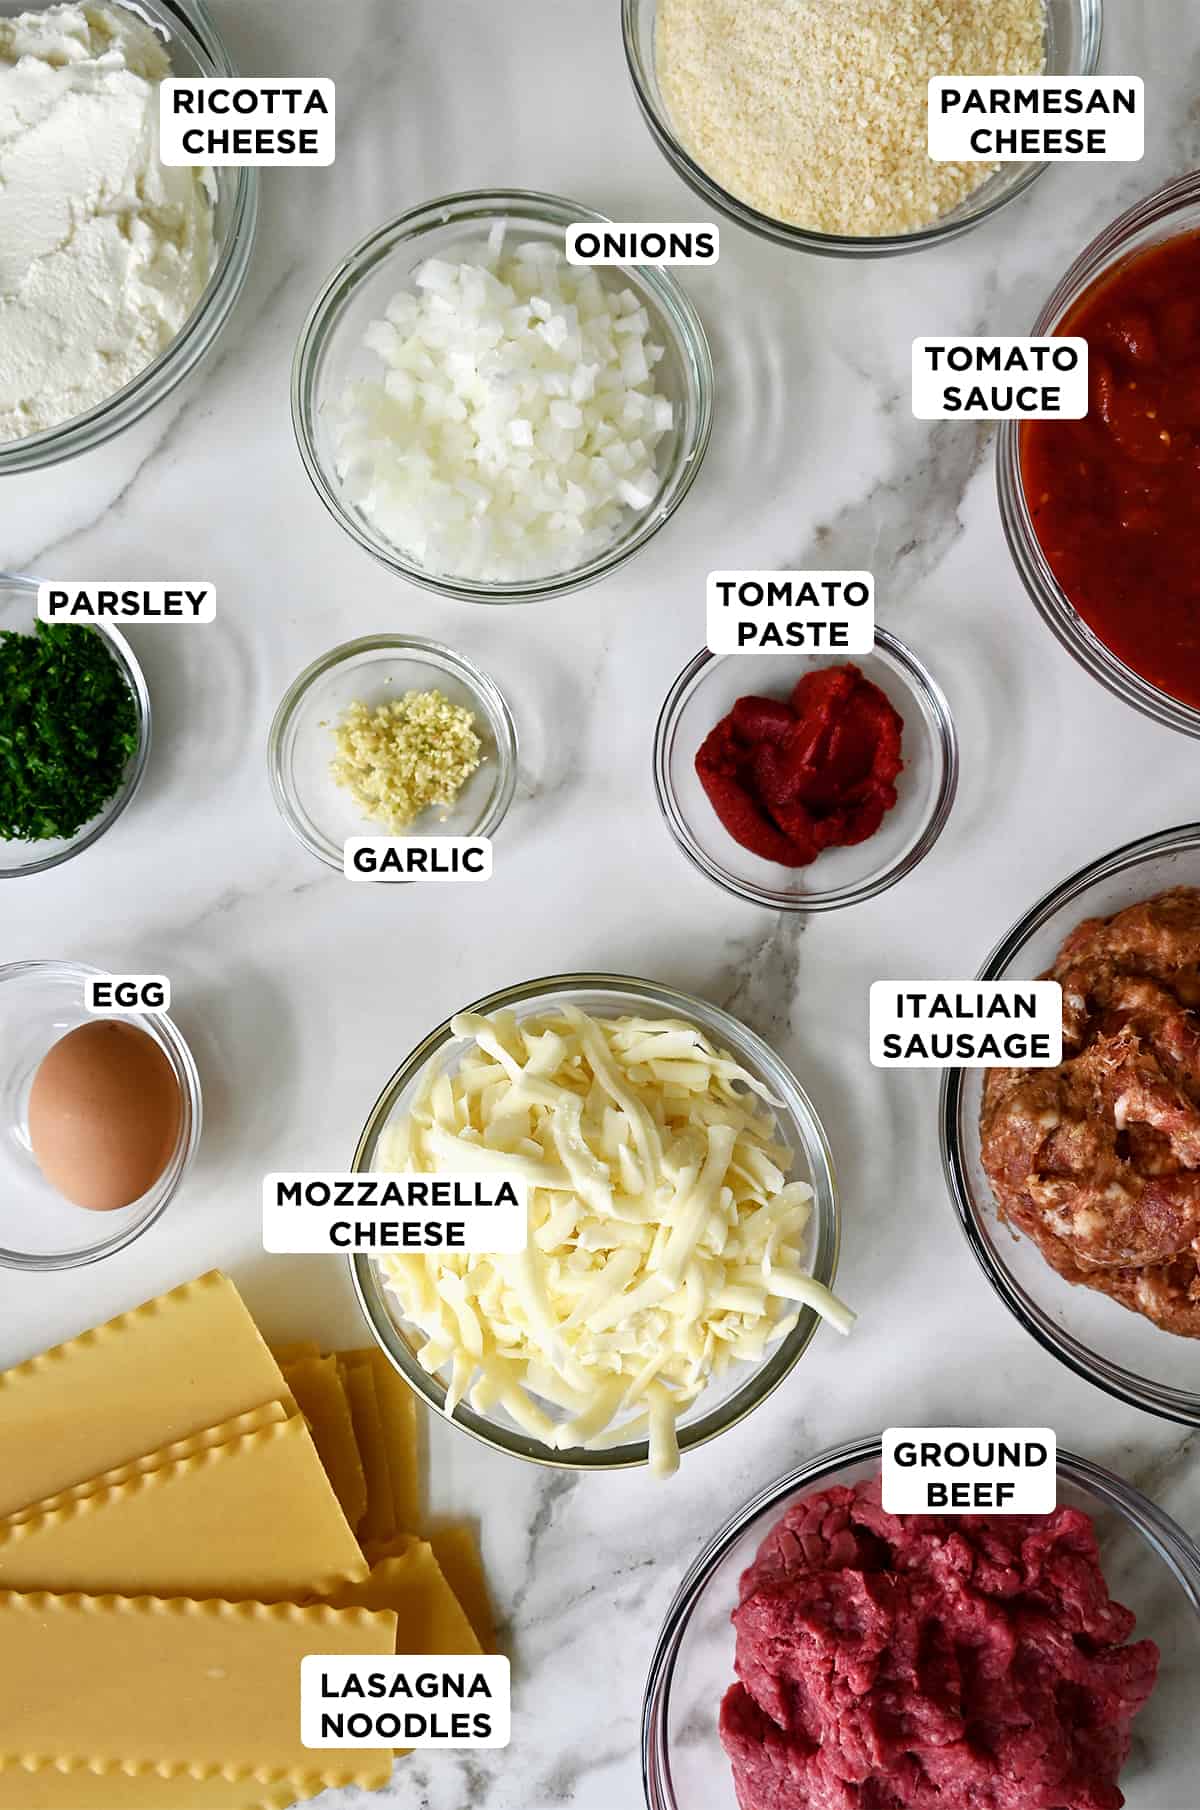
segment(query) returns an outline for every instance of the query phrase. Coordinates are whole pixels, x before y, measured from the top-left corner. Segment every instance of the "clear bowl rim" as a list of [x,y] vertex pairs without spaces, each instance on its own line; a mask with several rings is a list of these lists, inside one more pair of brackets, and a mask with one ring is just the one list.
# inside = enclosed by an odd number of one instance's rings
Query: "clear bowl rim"
[[[875,1435],[828,1448],[801,1466],[769,1483],[720,1527],[689,1566],[668,1607],[651,1661],[643,1698],[642,1725],[643,1789],[648,1810],[679,1810],[671,1785],[666,1710],[679,1646],[688,1621],[716,1569],[752,1522],[801,1490],[815,1488],[849,1467],[881,1461],[882,1437]],[[1200,1619],[1200,1548],[1182,1527],[1137,1488],[1106,1468],[1059,1446],[1057,1457],[1058,1475],[1091,1498],[1117,1513],[1153,1547],[1181,1586],[1196,1615]],[[665,1773],[662,1795],[658,1784]]]
[[[1000,422],[996,453],[996,482],[1002,526],[1010,555],[1026,591],[1046,627],[1079,665],[1109,692],[1154,721],[1192,737],[1200,737],[1200,710],[1171,697],[1121,661],[1082,619],[1059,584],[1036,536],[1025,498],[1020,461],[1020,423],[1010,419]],[[1118,267],[1129,252],[1129,241],[1138,231],[1200,202],[1200,170],[1192,170],[1159,186],[1123,211],[1084,247],[1057,282],[1030,331],[1035,336],[1051,335],[1069,308],[1084,297],[1092,284]],[[1192,230],[1200,232],[1200,220]]]
[[322,284],[301,328],[291,368],[291,410],[294,435],[307,475],[328,513],[351,538],[390,572],[425,589],[463,601],[500,605],[541,601],[581,589],[608,576],[640,552],[680,506],[699,472],[710,442],[717,383],[708,338],[695,305],[670,271],[647,266],[621,266],[620,270],[635,270],[655,299],[660,317],[696,378],[697,417],[692,443],[684,453],[679,479],[665,507],[660,496],[628,536],[584,566],[545,578],[506,584],[488,584],[436,574],[412,562],[357,521],[324,468],[316,446],[313,400],[317,360],[340,312],[367,270],[376,267],[374,253],[386,240],[386,256],[432,228],[466,218],[506,218],[562,226],[574,221],[604,222],[608,216],[569,198],[543,191],[514,188],[460,191],[423,203],[389,219],[358,241],[339,261]]
[[[817,1254],[812,1273],[829,1288],[835,1282],[840,1252],[840,1200],[833,1154],[822,1122],[809,1096],[786,1063],[760,1035],[724,1009],[694,995],[637,977],[604,972],[574,972],[546,976],[500,989],[459,1010],[483,1014],[555,994],[605,991],[634,995],[704,1026],[707,1015],[734,1046],[742,1045],[774,1083],[785,1106],[802,1131],[802,1150],[814,1196]],[[393,1326],[371,1258],[351,1255],[348,1260],[353,1287],[373,1337],[399,1374],[438,1417],[493,1450],[554,1470],[577,1472],[627,1469],[648,1464],[648,1442],[643,1439],[604,1451],[550,1452],[542,1443],[461,1406],[449,1417],[443,1412],[444,1387],[423,1371]],[[820,1318],[805,1306],[795,1327],[759,1364],[747,1367],[747,1382],[718,1407],[678,1432],[681,1453],[696,1448],[745,1419],[791,1374],[815,1336]],[[454,1042],[448,1018],[421,1041],[389,1079],[371,1110],[354,1152],[351,1171],[364,1173],[394,1104],[432,1059]]]
[[[956,217],[948,217],[908,233],[872,237],[826,234],[771,218],[725,189],[692,157],[675,134],[637,51],[637,17],[647,3],[657,8],[658,0],[622,0],[622,31],[627,68],[640,111],[661,151],[690,189],[731,220],[760,237],[807,252],[833,257],[860,258],[901,255],[950,241],[983,223],[1028,189],[1049,166],[1045,163],[1029,163],[1008,189],[980,207]],[[1083,43],[1078,76],[1092,75],[1098,66],[1103,33],[1103,0],[1073,0],[1079,15]],[[959,205],[966,209],[969,196]]]
[[[210,351],[233,310],[248,274],[257,228],[259,186],[257,169],[242,167],[231,172],[236,178],[230,225],[201,298],[176,337],[126,385],[90,409],[37,434],[0,444],[0,475],[46,468],[94,449],[134,424],[175,389]],[[203,54],[209,75],[231,76],[237,73],[205,0],[159,0],[165,10],[178,15],[178,28]]]
[[710,666],[739,656],[714,654],[706,648],[699,651],[674,679],[658,715],[653,744],[653,780],[660,812],[677,845],[693,866],[719,887],[746,902],[781,911],[808,913],[830,910],[860,903],[884,892],[911,872],[935,846],[951,814],[957,791],[960,759],[957,732],[949,703],[938,681],[911,648],[892,632],[876,624],[874,651],[897,666],[926,704],[936,724],[935,749],[941,760],[941,777],[929,816],[913,845],[892,865],[857,883],[821,892],[797,894],[745,883],[709,859],[693,838],[671,782],[669,749],[680,714]]
[[[32,1254],[0,1247],[0,1269],[29,1272],[51,1272],[82,1268],[125,1249],[159,1220],[177,1193],[198,1147],[203,1124],[203,1100],[199,1073],[189,1045],[168,1012],[155,1012],[144,1015],[152,1022],[149,1032],[167,1055],[181,1090],[181,1125],[175,1151],[156,1188],[169,1173],[170,1179],[153,1207],[119,1233],[73,1252]],[[0,987],[8,980],[28,975],[51,975],[80,982],[109,972],[92,964],[48,958],[22,960],[0,964]],[[102,1221],[104,1214],[92,1216]]]
[[[122,815],[140,788],[147,768],[152,741],[152,714],[150,694],[142,668],[129,643],[119,629],[101,621],[85,624],[104,636],[133,696],[139,724],[139,744],[120,787],[89,828],[86,824],[67,845],[55,854],[26,862],[18,867],[0,868],[0,880],[24,878],[62,865],[96,843]],[[36,612],[38,581],[27,576],[0,572],[0,592],[27,594]]]
[[[1062,1329],[1028,1295],[996,1257],[979,1224],[974,1194],[967,1177],[960,1127],[965,1071],[950,1067],[942,1076],[939,1104],[939,1139],[943,1174],[953,1210],[968,1245],[991,1286],[1016,1320],[1043,1348],[1073,1372],[1115,1398],[1158,1417],[1185,1425],[1200,1426],[1200,1392],[1191,1393],[1146,1379],[1103,1357]],[[1200,821],[1137,838],[1080,867],[1037,899],[993,948],[976,979],[995,979],[1026,945],[1033,934],[1095,882],[1139,866],[1144,860],[1168,853],[1200,847]]]
[[506,699],[494,680],[466,656],[448,646],[428,638],[381,632],[341,643],[306,666],[287,688],[274,714],[268,735],[268,772],[274,802],[286,826],[309,852],[336,871],[342,871],[342,855],[310,838],[293,809],[293,797],[281,770],[282,747],[287,730],[315,682],[357,654],[374,651],[413,656],[453,675],[487,705],[490,726],[500,726],[496,752],[501,776],[500,788],[480,824],[470,834],[491,837],[500,826],[512,802],[517,784],[519,745],[516,723]]

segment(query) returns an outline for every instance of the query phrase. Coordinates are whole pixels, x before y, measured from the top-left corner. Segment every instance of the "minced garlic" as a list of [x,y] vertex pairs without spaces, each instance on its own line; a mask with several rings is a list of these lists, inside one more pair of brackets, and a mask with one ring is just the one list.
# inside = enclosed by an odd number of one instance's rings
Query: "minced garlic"
[[329,767],[335,782],[348,791],[363,814],[393,834],[403,833],[422,812],[433,805],[452,806],[462,788],[481,763],[483,746],[471,710],[450,702],[439,690],[413,691],[372,708],[361,702],[350,703],[334,727],[336,754]]

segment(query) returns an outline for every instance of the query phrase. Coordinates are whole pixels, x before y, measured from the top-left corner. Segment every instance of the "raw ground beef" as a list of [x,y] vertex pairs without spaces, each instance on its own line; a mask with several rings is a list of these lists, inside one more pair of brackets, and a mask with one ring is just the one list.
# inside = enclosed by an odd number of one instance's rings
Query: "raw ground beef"
[[1135,1617],[1108,1596],[1091,1519],[1079,1510],[1061,1507],[1051,1516],[892,1516],[883,1512],[878,1481],[827,1490],[792,1507],[765,1540],[742,1580],[735,1621],[737,1682],[726,1692],[719,1720],[741,1810],[1119,1810],[1125,1801],[1116,1781],[1129,1750],[1131,1720],[1153,1690],[1160,1654],[1148,1639],[1127,1645]]

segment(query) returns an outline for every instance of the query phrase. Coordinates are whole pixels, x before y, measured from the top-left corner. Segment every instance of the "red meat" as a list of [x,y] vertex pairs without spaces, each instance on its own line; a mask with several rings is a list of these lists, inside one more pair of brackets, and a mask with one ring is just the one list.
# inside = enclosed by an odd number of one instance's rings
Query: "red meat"
[[742,1580],[735,1621],[737,1682],[726,1693],[719,1720],[741,1810],[1118,1810],[1125,1801],[1116,1781],[1130,1747],[1130,1723],[1154,1688],[1160,1654],[1151,1640],[1127,1645],[1134,1617],[1108,1595],[1091,1520],[1072,1507],[1044,1516],[970,1517],[895,1516],[884,1513],[877,1483],[828,1490],[794,1506],[768,1535]]

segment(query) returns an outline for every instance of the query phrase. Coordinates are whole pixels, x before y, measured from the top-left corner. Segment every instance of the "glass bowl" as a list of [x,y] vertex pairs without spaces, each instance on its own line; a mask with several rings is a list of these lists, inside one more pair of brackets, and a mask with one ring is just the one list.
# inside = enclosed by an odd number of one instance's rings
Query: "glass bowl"
[[[656,0],[622,0],[622,26],[627,64],[639,105],[652,135],[670,164],[695,193],[722,213],[762,237],[805,251],[840,257],[873,257],[908,252],[947,241],[978,225],[1018,195],[1024,192],[1046,168],[1045,164],[1008,163],[1000,165],[960,204],[930,225],[901,233],[874,237],[827,234],[781,221],[761,212],[724,188],[695,160],[677,136],[657,78],[655,42],[658,10]],[[1045,0],[1046,26],[1045,74],[1086,75],[1096,71],[1102,33],[1102,0]]]
[[881,687],[904,720],[903,769],[897,783],[898,801],[874,836],[854,847],[826,850],[808,868],[788,869],[742,849],[719,821],[695,771],[695,755],[703,740],[741,695],[758,692],[784,698],[806,671],[845,663],[847,656],[731,655],[697,654],[674,682],[659,715],[654,744],[654,781],[660,809],[675,840],[691,862],[719,886],[742,899],[777,910],[813,912],[854,904],[879,894],[912,870],[934,845],[951,811],[959,778],[957,737],[948,703],[935,679],[906,645],[888,631],[877,627],[874,652],[854,659],[866,678]]
[[[715,1535],[689,1569],[667,1613],[650,1668],[643,1709],[643,1770],[647,1810],[737,1810],[731,1769],[718,1735],[717,1714],[722,1696],[734,1679],[734,1631],[730,1620],[743,1570],[752,1562],[762,1540],[795,1500],[833,1486],[848,1486],[879,1473],[882,1441],[873,1437],[824,1452],[762,1491]],[[1115,1597],[1137,1614],[1136,1638],[1153,1637],[1162,1651],[1162,1664],[1157,1688],[1134,1722],[1134,1749],[1120,1779],[1128,1810],[1194,1810],[1200,1747],[1192,1711],[1200,1648],[1200,1550],[1180,1527],[1138,1491],[1102,1467],[1060,1449],[1058,1455],[1058,1501],[1089,1513],[1096,1525],[1106,1578]]]
[[[48,466],[93,449],[128,427],[173,391],[211,349],[232,311],[247,275],[255,236],[258,195],[257,170],[220,168],[211,171],[216,193],[213,230],[214,262],[207,286],[192,313],[174,340],[128,384],[89,410],[43,432],[0,444],[0,475]],[[166,42],[174,75],[182,77],[228,76],[236,73],[204,0],[137,0],[130,8],[146,20]],[[49,0],[0,0],[0,14],[7,17],[44,9]]]
[[633,290],[649,314],[666,352],[655,376],[674,406],[675,426],[660,442],[656,453],[660,488],[652,506],[630,519],[621,537],[601,554],[580,567],[536,579],[492,584],[440,574],[417,563],[386,539],[346,495],[336,469],[335,418],[337,405],[347,382],[378,371],[378,359],[363,347],[363,335],[397,290],[409,287],[416,268],[431,256],[457,256],[482,248],[493,224],[511,222],[523,239],[563,244],[568,224],[605,218],[593,210],[561,197],[517,189],[454,194],[410,211],[374,231],[348,254],[328,278],[302,329],[293,365],[292,418],[302,459],[321,500],[348,534],[384,565],[410,582],[468,601],[508,605],[555,596],[599,580],[639,552],[679,506],[697,474],[710,438],[715,382],[708,342],[693,305],[669,270],[628,266],[599,273],[609,282]]
[[[118,630],[103,623],[88,624],[102,635],[126,680],[135,705],[139,730],[138,748],[129,760],[120,787],[101,811],[70,838],[32,842],[0,840],[0,879],[26,876],[58,866],[94,844],[116,822],[136,794],[146,770],[151,743],[151,703],[144,675],[126,639]],[[0,574],[0,630],[32,635],[36,619],[37,582],[28,578]]]
[[[951,1198],[970,1246],[996,1292],[1027,1331],[1071,1369],[1110,1394],[1147,1412],[1189,1425],[1200,1425],[1200,1395],[1196,1342],[1161,1329],[1142,1316],[1085,1286],[1072,1286],[1051,1268],[1034,1244],[999,1220],[992,1189],[980,1161],[979,1113],[985,1070],[949,1069],[943,1077],[940,1111],[942,1162]],[[1190,824],[1130,843],[1078,871],[1033,905],[996,947],[978,978],[1029,980],[1047,972],[1067,934],[1085,918],[1108,915],[1175,885],[1200,886],[1200,824]]]
[[182,1105],[179,1132],[170,1161],[153,1187],[136,1202],[111,1212],[91,1212],[64,1199],[44,1179],[31,1151],[27,1123],[28,1094],[43,1056],[63,1035],[97,1017],[84,1009],[83,983],[104,971],[81,963],[45,960],[0,965],[0,1267],[22,1270],[62,1270],[89,1264],[127,1247],[159,1218],[177,1191],[196,1149],[201,1132],[202,1106],[199,1077],[190,1050],[173,1021],[164,1013],[129,1013],[115,1006],[101,1016],[133,1024],[153,1037],[167,1056],[179,1086]]
[[[570,1004],[596,1017],[652,1014],[686,1019],[727,1050],[784,1105],[777,1115],[780,1138],[795,1151],[797,1160],[792,1179],[808,1181],[813,1191],[807,1263],[813,1277],[832,1287],[839,1253],[840,1215],[832,1153],[809,1097],[768,1045],[731,1015],[704,1001],[651,982],[603,973],[550,976],[501,990],[464,1009],[483,1014],[510,1010],[520,1019]],[[806,1350],[820,1322],[817,1314],[804,1306],[794,1328],[755,1365],[734,1365],[679,1418],[678,1441],[682,1453],[703,1443],[740,1421],[787,1377]],[[649,1450],[645,1438],[603,1450],[575,1448],[552,1450],[519,1429],[502,1410],[485,1416],[460,1402],[450,1422],[496,1450],[552,1468],[588,1470],[615,1469],[646,1464]],[[399,1373],[431,1408],[444,1413],[445,1384],[421,1368],[410,1331],[372,1259],[359,1255],[349,1259],[355,1289],[374,1336]],[[351,1163],[355,1172],[375,1171],[384,1132],[407,1111],[430,1064],[444,1065],[456,1043],[448,1021],[428,1035],[396,1072],[374,1104]]]
[[[1017,571],[1043,621],[1075,660],[1110,692],[1159,723],[1192,736],[1200,736],[1200,710],[1173,698],[1129,667],[1101,641],[1075,609],[1058,582],[1038,541],[1024,492],[1020,462],[1021,437],[1017,421],[1000,422],[996,461],[997,483],[1003,528]],[[1131,257],[1153,244],[1200,228],[1200,171],[1192,171],[1150,194],[1116,219],[1082,252],[1057,285],[1030,332],[1035,336],[1052,335],[1087,290]]]
[[465,657],[438,643],[413,637],[385,634],[359,638],[335,648],[305,669],[290,686],[276,712],[269,735],[268,760],[273,797],[286,824],[313,855],[342,871],[344,841],[349,837],[384,833],[382,826],[364,817],[329,772],[334,752],[332,727],[347,705],[360,701],[373,708],[410,690],[434,689],[474,713],[484,748],[484,758],[444,818],[435,807],[413,822],[411,834],[490,836],[499,828],[514,795],[517,773],[517,731],[507,704],[493,681]]

